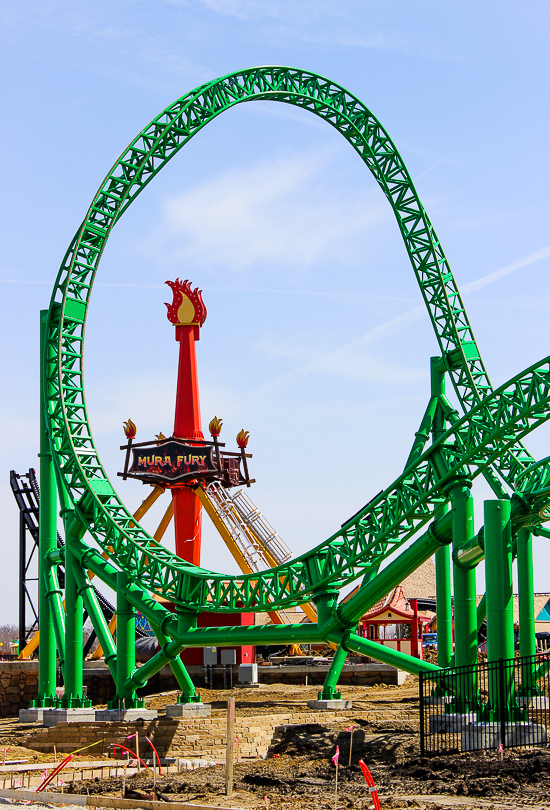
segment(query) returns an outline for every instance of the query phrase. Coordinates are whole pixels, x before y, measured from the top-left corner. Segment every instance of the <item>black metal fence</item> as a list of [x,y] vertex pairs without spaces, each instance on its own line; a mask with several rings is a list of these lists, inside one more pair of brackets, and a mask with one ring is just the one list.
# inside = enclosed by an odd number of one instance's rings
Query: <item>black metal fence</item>
[[420,674],[420,743],[422,756],[434,754],[516,747],[541,747],[550,742],[550,653],[535,656],[479,663],[474,666],[450,668],[427,674]]

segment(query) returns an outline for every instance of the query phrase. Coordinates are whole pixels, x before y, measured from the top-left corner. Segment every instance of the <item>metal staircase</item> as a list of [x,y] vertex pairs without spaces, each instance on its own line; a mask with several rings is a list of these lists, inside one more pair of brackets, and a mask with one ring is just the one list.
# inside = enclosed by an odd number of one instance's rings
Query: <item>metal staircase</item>
[[206,490],[208,497],[214,505],[219,516],[252,571],[258,571],[279,565],[291,558],[292,553],[255,505],[242,489],[232,494],[217,481],[211,483]]

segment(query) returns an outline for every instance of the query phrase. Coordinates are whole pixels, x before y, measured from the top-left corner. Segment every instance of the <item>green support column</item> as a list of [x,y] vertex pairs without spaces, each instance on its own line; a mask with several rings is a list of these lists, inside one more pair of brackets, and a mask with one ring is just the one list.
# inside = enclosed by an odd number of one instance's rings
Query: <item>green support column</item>
[[[170,661],[170,665],[183,691],[178,695],[177,702],[181,704],[194,703],[202,703],[200,694],[196,692],[195,687],[179,655]],[[198,613],[190,611],[178,611],[178,633],[186,633],[189,629],[197,627],[198,617]],[[183,680],[184,686],[181,685]]]
[[[477,638],[476,585],[475,568],[463,569],[453,564],[455,623],[455,666],[471,665],[477,663]],[[453,529],[453,550],[466,544],[474,536],[474,506],[468,482],[453,487],[451,494]]]
[[[180,657],[178,656],[173,659],[169,660],[169,664],[182,692],[178,696],[177,703],[202,703],[200,694],[196,692],[196,689]],[[151,627],[162,649],[172,640],[163,633],[159,626],[150,621]]]
[[[358,636],[350,632],[342,642],[347,650],[366,656],[416,675],[423,673],[428,675],[432,673],[441,671],[438,666],[385,646],[373,641]],[[329,634],[328,638],[336,642],[337,634]]]
[[[487,622],[487,645],[489,662],[514,659],[513,589],[512,572],[512,539],[510,515],[510,500],[487,500],[484,505],[486,581]],[[514,675],[512,670],[506,668],[501,671],[493,670],[489,679],[489,691],[490,719],[506,720],[514,719],[518,711],[514,693]]]
[[[179,657],[184,648],[189,645],[177,638],[178,634],[184,635],[189,631],[196,630],[198,614],[195,612],[182,610],[178,615],[177,624],[173,631],[173,641],[164,633],[162,620],[158,626],[149,618],[157,638],[162,645],[161,650],[140,668],[135,670],[126,683],[126,691],[144,686],[150,678],[167,664],[175,663],[174,672],[182,689],[182,693],[178,698],[178,703],[190,703],[201,702],[200,696],[195,694],[194,686],[188,674]],[[210,645],[206,642],[205,646],[219,646],[218,642]]]
[[488,661],[514,658],[513,595],[512,572],[512,542],[510,518],[510,500],[491,500],[484,503],[485,534],[486,592],[487,610],[487,635]]
[[97,639],[103,650],[105,662],[110,670],[113,678],[116,682],[116,647],[107,622],[99,604],[95,591],[85,571],[78,565],[74,570],[76,576],[79,592],[83,598],[84,606],[87,612],[97,636]]
[[[338,681],[344,664],[348,654],[339,643],[336,649],[328,672],[323,685],[323,689],[318,692],[318,700],[341,700],[341,694],[337,689]],[[339,594],[337,590],[332,589],[322,593],[316,594],[313,598],[317,611],[318,626],[323,626],[326,622],[335,618],[337,606],[337,602]]]
[[438,660],[438,665],[443,668],[450,665],[452,654],[452,610],[451,587],[451,559],[449,546],[443,546],[435,552],[436,576],[437,646]]
[[[519,531],[517,535],[517,559],[519,610],[520,657],[530,657],[536,655],[534,592],[532,541],[532,534],[529,529],[525,528]],[[523,697],[530,697],[541,693],[531,666],[522,667],[521,685],[518,693]]]
[[128,576],[122,572],[117,572],[117,620],[116,639],[117,657],[116,680],[116,694],[114,700],[108,703],[108,709],[117,709],[140,708],[144,707],[144,701],[136,697],[135,692],[128,693],[128,682],[135,669],[135,609],[128,600],[126,595]]
[[[465,666],[474,666],[477,662],[477,623],[476,600],[476,577],[474,568],[464,569],[453,563],[454,594],[455,664],[458,667]],[[468,481],[464,481],[455,485],[450,492],[452,507],[453,535],[453,551],[468,543],[474,535],[474,506]],[[458,679],[456,699],[452,705],[455,712],[466,713],[477,710],[479,704],[477,676],[474,670],[472,673]]]
[[79,587],[78,576],[76,569],[80,564],[72,552],[72,544],[79,541],[84,532],[84,528],[74,513],[70,511],[64,515],[66,552],[65,559],[65,648],[64,693],[61,703],[62,708],[78,708],[91,706],[91,701],[85,698],[83,690],[83,598]]
[[338,681],[344,664],[346,660],[348,653],[341,645],[338,645],[333,657],[331,664],[323,685],[323,689],[318,692],[318,700],[341,700],[341,692],[337,690]]
[[532,543],[532,532],[525,528],[519,531],[517,537],[517,559],[518,581],[519,607],[520,651],[520,657],[536,655],[534,596],[533,560]]
[[[334,653],[332,661],[324,682],[322,691],[318,693],[318,700],[328,700],[341,699],[341,693],[336,690],[341,673],[347,659],[348,652],[338,645]],[[361,590],[367,586],[376,576],[378,572],[379,566],[377,565],[369,568],[362,581]]]
[[[449,546],[443,546],[436,551],[435,555],[436,577],[436,601],[438,666],[443,667],[449,667],[452,655],[452,602],[451,579],[451,556]],[[445,416],[439,400],[445,396],[445,367],[441,358],[436,356],[430,358],[431,397],[436,398],[438,405],[435,412],[432,427],[432,436],[434,443],[444,434],[446,425]],[[444,507],[446,512],[448,507]]]
[[43,309],[40,314],[40,493],[39,575],[39,672],[38,695],[31,705],[38,707],[50,707],[59,705],[56,696],[56,643],[48,593],[49,589],[46,574],[51,569],[47,558],[48,553],[57,546],[57,493],[54,466],[45,417],[46,399],[48,393],[45,389],[46,371],[47,362],[50,358],[46,356],[46,326],[48,311]]

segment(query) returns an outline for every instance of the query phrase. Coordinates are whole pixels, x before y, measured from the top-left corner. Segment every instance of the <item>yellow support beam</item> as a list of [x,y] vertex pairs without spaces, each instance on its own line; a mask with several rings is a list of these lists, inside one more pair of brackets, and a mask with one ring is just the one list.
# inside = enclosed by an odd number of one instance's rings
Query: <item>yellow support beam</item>
[[174,509],[173,500],[171,499],[170,503],[153,537],[159,544],[172,518],[174,513]]
[[164,491],[164,488],[159,486],[154,486],[151,492],[132,516],[138,521],[141,519],[152,506]]

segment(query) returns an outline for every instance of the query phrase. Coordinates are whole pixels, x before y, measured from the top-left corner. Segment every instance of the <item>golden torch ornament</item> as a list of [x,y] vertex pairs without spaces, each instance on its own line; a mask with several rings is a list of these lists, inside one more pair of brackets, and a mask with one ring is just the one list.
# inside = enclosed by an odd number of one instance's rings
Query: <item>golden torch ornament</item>
[[246,452],[245,452],[249,439],[249,432],[242,429],[237,435],[236,440],[237,444],[240,449],[242,462],[245,475],[246,483],[247,487],[250,487],[250,481],[247,462]]
[[137,432],[137,428],[135,423],[129,418],[128,421],[123,423],[124,431],[126,438],[131,442],[135,437]]
[[126,453],[124,470],[123,475],[123,480],[126,480],[129,465],[130,457],[130,448],[135,437],[137,432],[137,427],[133,420],[129,419],[125,422],[123,422],[123,426],[125,435],[128,441],[126,448]]
[[246,448],[249,440],[249,432],[242,429],[237,435],[236,440],[238,447],[242,449]]
[[209,424],[209,432],[213,439],[214,443],[217,463],[218,469],[221,473],[222,468],[220,454],[218,438],[221,432],[223,421],[216,416],[215,415]]
[[215,438],[219,437],[223,424],[223,420],[219,419],[218,417],[214,416],[214,417],[209,424],[209,431],[212,437]]

